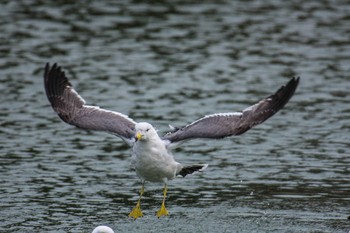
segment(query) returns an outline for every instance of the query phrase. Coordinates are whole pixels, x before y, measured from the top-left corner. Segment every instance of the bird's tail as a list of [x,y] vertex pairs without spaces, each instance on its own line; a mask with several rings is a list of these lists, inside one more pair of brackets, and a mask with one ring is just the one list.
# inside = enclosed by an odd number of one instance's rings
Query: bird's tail
[[180,176],[184,177],[189,174],[191,174],[198,171],[202,171],[208,167],[208,164],[197,164],[195,165],[191,165],[182,167],[182,169],[176,174],[178,175],[182,175]]

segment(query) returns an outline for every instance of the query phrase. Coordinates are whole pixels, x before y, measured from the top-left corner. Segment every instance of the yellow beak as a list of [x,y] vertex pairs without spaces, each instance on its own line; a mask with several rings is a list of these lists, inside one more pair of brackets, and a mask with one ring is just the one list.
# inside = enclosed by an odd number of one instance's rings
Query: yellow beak
[[135,138],[136,138],[136,142],[137,141],[141,139],[142,139],[143,135],[139,132],[137,132]]

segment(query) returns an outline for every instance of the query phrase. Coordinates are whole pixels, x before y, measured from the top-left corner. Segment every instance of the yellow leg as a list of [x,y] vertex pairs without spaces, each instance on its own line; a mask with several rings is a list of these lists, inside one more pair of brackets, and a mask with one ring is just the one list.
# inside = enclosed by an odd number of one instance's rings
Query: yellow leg
[[157,212],[156,216],[159,218],[163,216],[167,216],[168,214],[168,212],[166,208],[165,207],[165,202],[167,191],[167,184],[165,184],[164,187],[163,194],[163,198],[162,205],[158,212]]
[[129,215],[129,217],[134,217],[132,218],[136,219],[143,216],[143,214],[140,207],[141,198],[144,192],[144,182],[142,182],[142,186],[140,192],[140,196],[136,205],[132,210]]

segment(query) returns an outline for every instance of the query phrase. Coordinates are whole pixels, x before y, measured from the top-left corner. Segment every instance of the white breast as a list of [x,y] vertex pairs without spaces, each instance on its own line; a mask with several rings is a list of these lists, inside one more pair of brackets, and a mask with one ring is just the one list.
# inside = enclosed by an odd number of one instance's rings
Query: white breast
[[137,175],[143,180],[147,180],[153,182],[166,182],[166,180],[175,178],[176,173],[182,168],[181,164],[177,163],[174,159],[171,153],[167,149],[165,145],[164,141],[159,138],[159,140],[155,139],[135,142],[133,149],[133,164],[136,170]]

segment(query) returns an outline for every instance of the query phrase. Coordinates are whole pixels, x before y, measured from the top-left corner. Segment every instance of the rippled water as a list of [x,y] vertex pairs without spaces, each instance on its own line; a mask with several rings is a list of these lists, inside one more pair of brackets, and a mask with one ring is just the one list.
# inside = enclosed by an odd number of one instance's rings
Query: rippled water
[[[158,1],[151,4],[143,1],[52,1],[0,1],[0,88],[1,92],[0,135],[0,232],[91,232],[96,225],[106,224],[120,232],[348,232],[350,228],[350,105],[350,43],[350,4],[346,1],[206,1],[194,5],[186,1]],[[301,75],[301,82],[296,94],[286,108],[265,123],[241,136],[222,140],[188,142],[175,152],[176,160],[187,163],[207,162],[209,166],[206,172],[170,182],[167,204],[171,216],[158,220],[154,215],[161,203],[161,184],[147,184],[142,206],[146,217],[134,221],[126,216],[135,203],[140,184],[135,174],[130,168],[129,150],[119,139],[103,133],[78,130],[61,122],[53,112],[45,96],[42,82],[43,68],[46,62],[57,62],[63,66],[75,87],[88,103],[128,114],[136,120],[151,122],[163,133],[168,129],[168,124],[182,125],[209,113],[241,110],[273,92],[294,75]]]

